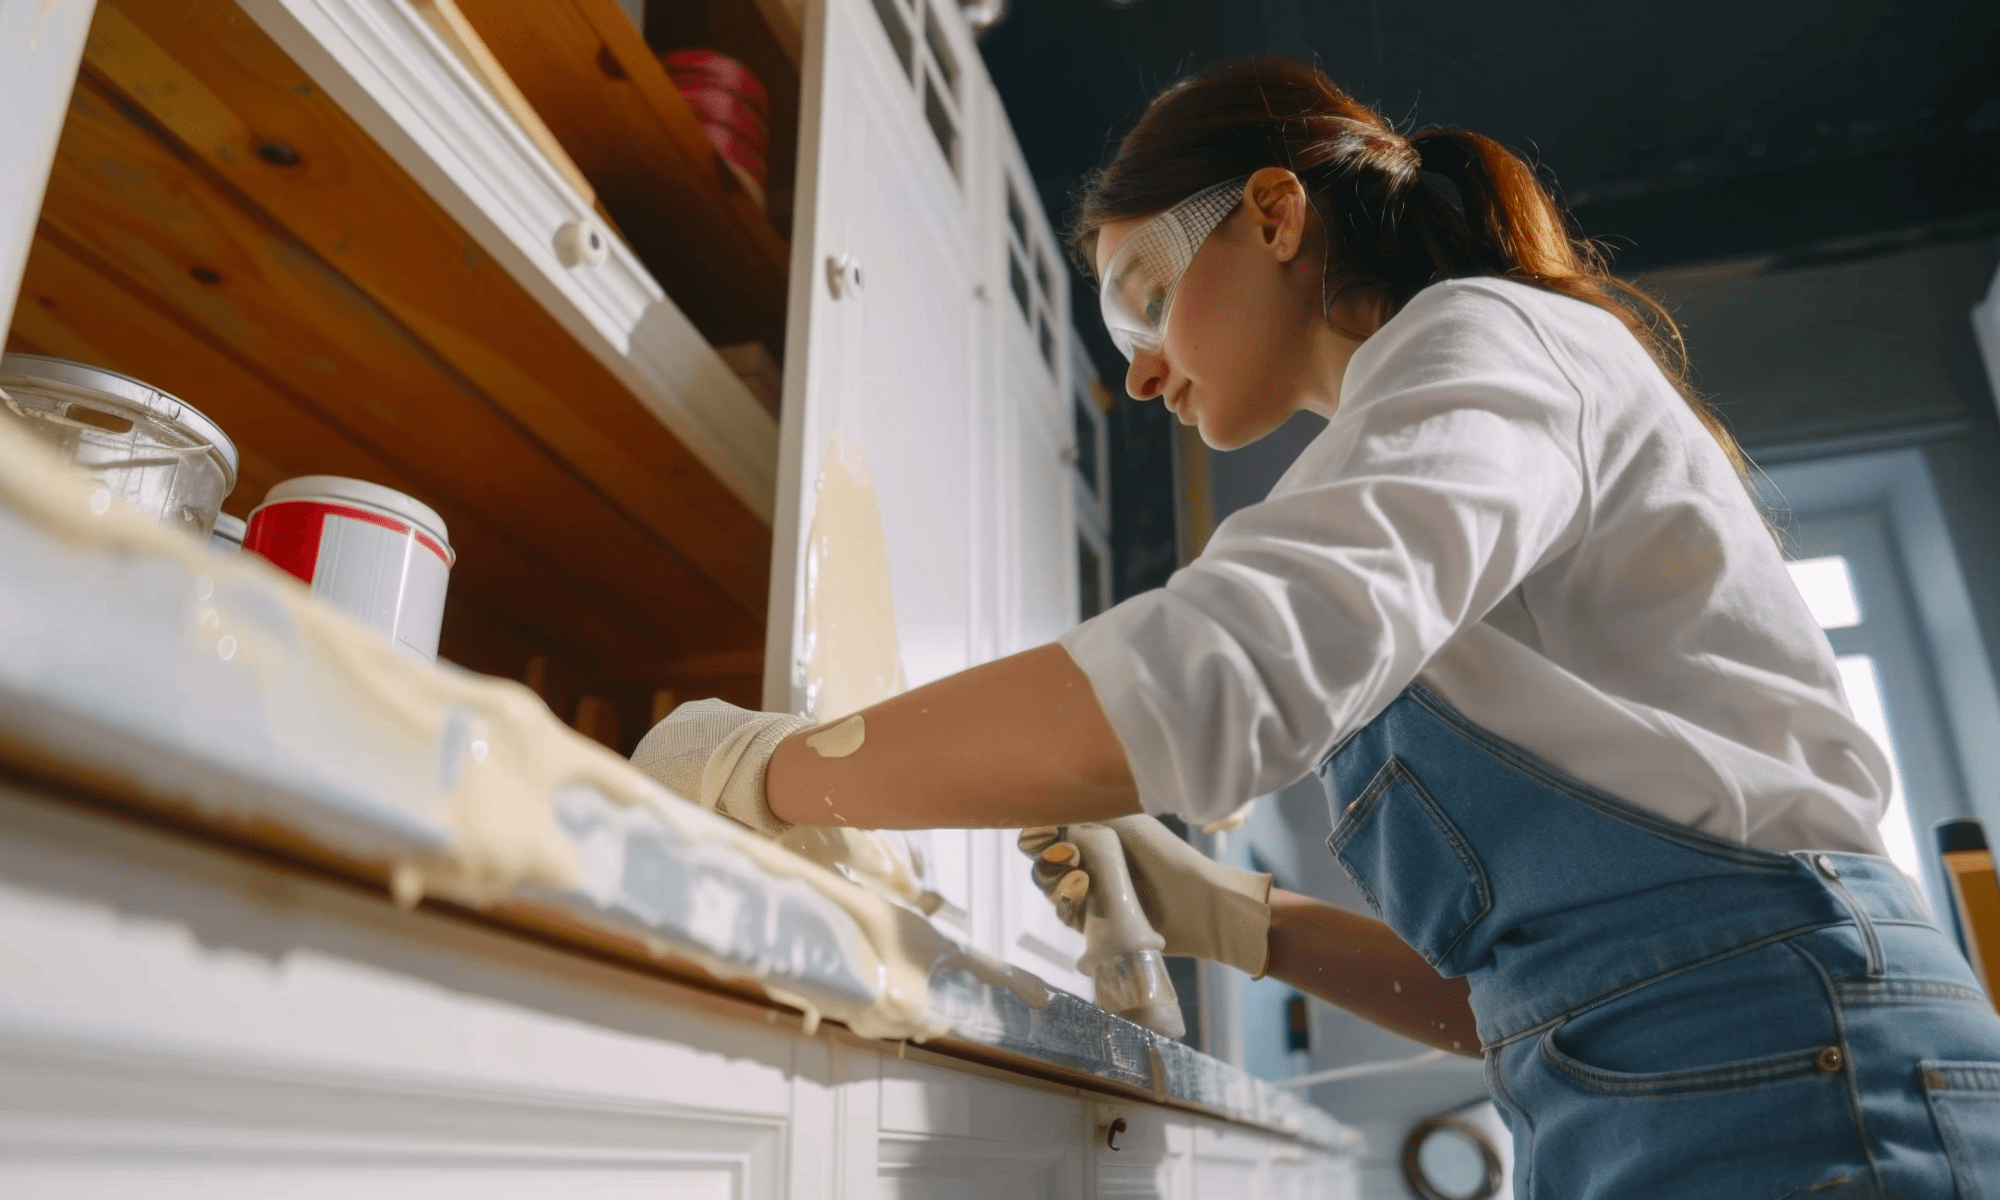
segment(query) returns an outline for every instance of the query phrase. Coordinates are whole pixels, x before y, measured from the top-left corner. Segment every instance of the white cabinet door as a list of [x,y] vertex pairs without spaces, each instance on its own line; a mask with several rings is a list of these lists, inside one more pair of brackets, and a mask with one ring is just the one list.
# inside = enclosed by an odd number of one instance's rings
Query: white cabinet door
[[9,328],[14,298],[42,201],[49,170],[94,9],[94,0],[0,0],[0,215],[0,332]]
[[[986,442],[975,434],[979,414],[977,232],[960,184],[967,148],[961,101],[967,83],[948,47],[925,35],[929,0],[822,0],[808,10],[800,163],[766,666],[765,707],[830,719],[991,657],[990,637],[982,638],[979,597]],[[967,834],[940,832],[909,837],[928,859],[927,882],[947,900],[941,921],[956,938],[977,943],[973,864]]]
[[[1054,234],[1031,186],[1025,164],[996,99],[986,188],[986,256],[999,293],[988,314],[990,335],[996,348],[997,411],[1004,457],[997,492],[1004,500],[1002,548],[1009,650],[1049,643],[1077,620],[1076,535],[1072,470],[1064,451],[1071,439],[1066,425],[1069,358],[1067,279]],[[1083,949],[1081,935],[1061,924],[1016,859],[999,872],[999,955],[1061,987],[1090,998],[1093,985],[1074,966]]]
[[881,1068],[878,1165],[880,1196],[887,1200],[1013,1200],[1022,1196],[1042,1200],[1082,1200],[1085,1140],[1084,1105],[1072,1092],[992,1079],[927,1063],[884,1058]]
[[[767,706],[828,718],[972,664],[977,511],[986,469],[972,433],[980,392],[975,368],[977,236],[954,161],[948,159],[924,107],[940,86],[920,16],[903,0],[826,0],[809,14],[808,66],[793,274],[765,698]],[[965,156],[963,130],[952,126],[955,157]]]
[[[57,1200],[143,1196],[180,1200],[340,1200],[520,1200],[565,1196],[739,1200],[870,1196],[867,1186],[811,1190],[786,1179],[786,1167],[818,1152],[838,1166],[845,1075],[799,1068],[793,1056],[829,1045],[694,1005],[685,989],[429,912],[403,912],[377,897],[0,785],[0,1182],[0,1196]],[[873,1144],[874,1112],[856,1137]]]
[[1018,649],[1050,642],[1074,625],[1078,617],[1076,568],[1072,437],[1047,404],[1054,381],[1039,359],[1028,363],[1016,359],[1003,364],[1003,403],[1012,428],[1007,444],[1011,459],[1003,492],[1011,497],[1015,528],[1012,540],[1016,602],[1012,637]]
[[[1042,594],[1066,585],[1062,566],[1071,553],[1055,395],[1065,358],[1042,359],[1029,324],[998,310],[1013,303],[989,256],[1007,220],[998,163],[1019,164],[998,98],[950,0],[820,0],[808,12],[801,162],[766,669],[765,706],[828,719],[911,687],[1055,636],[1069,611]],[[953,936],[1019,961],[1012,913],[1047,906],[1007,881],[1026,872],[1008,836],[938,830],[913,838],[930,860],[929,882],[949,901],[940,921]],[[1025,964],[1063,986],[1078,987],[1069,932],[1049,919],[1044,933],[1059,949]],[[1038,211],[1031,230],[1046,273],[1054,244]],[[1043,325],[1063,320],[1063,310],[1045,301],[1034,312]],[[1023,577],[1034,579],[1038,602],[1022,604]],[[1007,337],[995,316],[1014,320]]]
[[1069,285],[1061,250],[996,95],[991,110],[991,124],[981,142],[985,153],[977,180],[984,216],[982,253],[996,294],[985,315],[995,352],[997,414],[1004,426],[999,441],[1005,452],[996,489],[1004,510],[1002,545],[1007,649],[1022,649],[1053,640],[1077,621],[1074,502],[1068,449],[1072,440],[1066,400],[1070,386]]
[[1089,1134],[1091,1149],[1090,1172],[1099,1200],[1194,1200],[1193,1150],[1194,1130],[1190,1117],[1174,1111],[1134,1104],[1099,1101],[1090,1105],[1092,1124]]

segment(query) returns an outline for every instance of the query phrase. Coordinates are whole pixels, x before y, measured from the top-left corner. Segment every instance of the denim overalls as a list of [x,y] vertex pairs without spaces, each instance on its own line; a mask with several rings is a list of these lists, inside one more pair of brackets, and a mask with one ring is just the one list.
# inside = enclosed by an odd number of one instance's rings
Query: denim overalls
[[1517,1200],[1599,1197],[1958,1197],[2000,1200],[2000,1022],[1958,950],[1929,919],[1899,872],[1883,858],[1849,853],[1771,852],[1730,843],[1646,812],[1573,779],[1470,722],[1418,683],[1318,767],[1337,820],[1328,845],[1390,926],[1445,976],[1468,976],[1492,1096],[1515,1136]]

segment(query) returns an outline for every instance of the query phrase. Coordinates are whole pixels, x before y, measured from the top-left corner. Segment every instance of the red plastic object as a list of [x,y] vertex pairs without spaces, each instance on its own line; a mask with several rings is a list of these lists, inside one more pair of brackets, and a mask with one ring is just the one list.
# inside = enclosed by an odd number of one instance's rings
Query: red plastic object
[[716,51],[703,49],[683,49],[663,53],[658,57],[701,124],[706,139],[719,154],[761,187],[768,182],[767,155],[770,143],[768,94],[762,83],[742,63]]
[[688,86],[702,82],[740,96],[762,117],[767,119],[769,112],[768,93],[759,79],[740,62],[719,52],[705,49],[681,49],[662,53],[658,58],[678,87],[686,90]]
[[682,94],[704,125],[713,124],[723,126],[739,136],[760,154],[767,152],[769,144],[769,129],[764,117],[738,94],[705,84],[692,84],[680,86]]
[[764,154],[751,146],[736,132],[722,125],[703,123],[703,132],[707,141],[720,155],[744,171],[760,186],[768,184],[768,170]]

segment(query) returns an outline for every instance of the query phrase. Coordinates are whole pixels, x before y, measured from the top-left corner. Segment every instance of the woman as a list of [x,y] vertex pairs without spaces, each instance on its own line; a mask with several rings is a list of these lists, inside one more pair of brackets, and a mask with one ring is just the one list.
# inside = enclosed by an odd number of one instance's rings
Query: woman
[[[1729,433],[1682,385],[1676,332],[1664,311],[1608,275],[1525,165],[1491,140],[1453,129],[1402,135],[1313,69],[1261,58],[1206,71],[1159,96],[1086,191],[1074,243],[1102,279],[1105,320],[1130,361],[1130,394],[1160,400],[1218,449],[1254,442],[1304,408],[1329,423],[1264,502],[1229,518],[1193,565],[1045,647],[964,672],[867,709],[861,750],[827,758],[807,746],[798,718],[690,705],[653,732],[638,757],[669,782],[759,829],[839,817],[859,827],[1038,826],[1113,820],[1167,947],[1271,974],[1433,1046],[1484,1056],[1493,1096],[1517,1138],[1517,1196],[2000,1196],[2000,1024],[1967,967],[1883,854],[1875,828],[1889,791],[1889,765],[1843,703],[1829,646],[1791,585]],[[1314,771],[1339,817],[1330,845],[1387,924],[1351,915],[1201,859],[1141,811],[1209,820]],[[1055,892],[1064,870],[1043,861],[1037,874]]]

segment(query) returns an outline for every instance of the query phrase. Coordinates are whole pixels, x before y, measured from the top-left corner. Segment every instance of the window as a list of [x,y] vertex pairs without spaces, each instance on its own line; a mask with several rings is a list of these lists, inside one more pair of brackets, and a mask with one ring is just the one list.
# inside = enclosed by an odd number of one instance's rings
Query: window
[[[897,60],[914,89],[913,98],[955,181],[961,177],[961,122],[959,114],[960,70],[935,9],[938,0],[917,0],[913,10],[910,0],[872,0],[872,5]],[[911,29],[919,22],[922,27],[922,44],[917,43]]]
[[958,167],[958,133],[951,114],[947,108],[934,81],[927,71],[925,82],[925,112],[926,120],[943,155],[956,175]]
[[[1881,745],[1890,763],[1892,777],[1890,802],[1878,828],[1893,863],[1921,884],[1927,876],[1906,797],[1901,768],[1874,656],[1867,653],[1840,653],[1836,657],[1842,687],[1856,721]],[[1864,616],[1847,557],[1840,555],[1824,555],[1786,563],[1792,579],[1821,628],[1826,631],[1857,630],[1864,625]]]
[[1074,438],[1071,449],[1073,504],[1077,535],[1079,617],[1087,618],[1110,606],[1113,600],[1110,542],[1110,522],[1107,419],[1109,397],[1097,379],[1086,354],[1073,343],[1067,348],[1072,364],[1071,413]]
[[[1975,815],[1984,797],[2000,795],[2000,680],[1962,568],[1957,543],[1930,473],[1925,449],[1909,447],[1839,456],[1768,462],[1760,485],[1767,503],[1790,515],[1786,537],[1793,557],[1802,561],[1803,586],[1815,589],[1827,637],[1837,659],[1865,658],[1869,671],[1845,665],[1848,694],[1857,716],[1870,721],[1879,703],[1878,735],[1893,749],[1901,809],[1895,816],[1907,824],[1934,912],[1947,893],[1932,831],[1939,821]],[[1892,847],[1901,841],[1901,826],[1885,825],[1885,839]],[[1837,558],[1841,565],[1810,561]]]
[[1077,542],[1080,617],[1087,618],[1102,612],[1107,606],[1107,590],[1104,583],[1105,560],[1087,536],[1079,535]]
[[946,43],[937,19],[934,4],[925,8],[925,41],[946,91],[956,98],[958,93],[958,71],[955,59]]
[[1091,492],[1096,493],[1100,487],[1098,456],[1098,420],[1087,396],[1080,392],[1072,396],[1072,411],[1076,452],[1076,468]]
[[1030,221],[1020,188],[1011,175],[1003,176],[1003,194],[1009,234],[1006,240],[1009,283],[1025,325],[1050,374],[1060,377],[1058,356],[1067,352],[1054,331],[1064,319],[1054,291],[1057,280],[1049,265],[1046,234]]
[[874,9],[896,56],[907,76],[913,72],[913,41],[907,22],[896,0],[873,0]]

